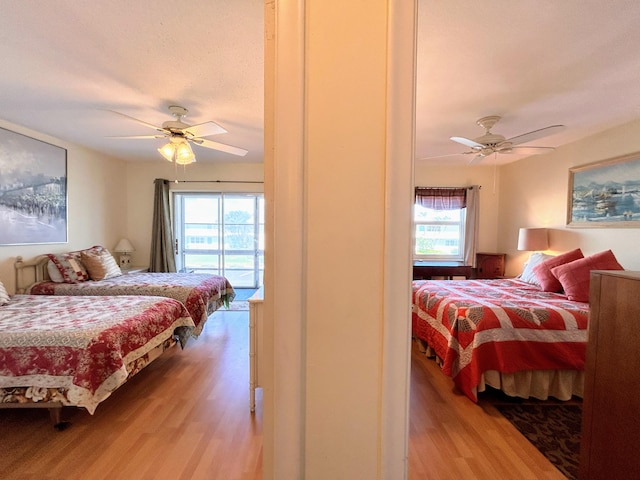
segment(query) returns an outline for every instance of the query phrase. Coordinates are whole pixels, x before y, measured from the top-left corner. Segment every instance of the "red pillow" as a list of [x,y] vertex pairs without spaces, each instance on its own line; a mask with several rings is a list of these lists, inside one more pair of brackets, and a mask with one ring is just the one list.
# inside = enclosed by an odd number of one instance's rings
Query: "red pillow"
[[559,292],[562,290],[562,286],[552,272],[553,268],[579,259],[583,258],[583,254],[580,248],[576,249],[548,259],[535,266],[533,271],[543,291],[550,292]]
[[611,250],[607,250],[563,265],[558,266],[552,269],[552,273],[557,277],[569,300],[581,302],[589,302],[590,274],[591,270],[625,270],[617,261]]

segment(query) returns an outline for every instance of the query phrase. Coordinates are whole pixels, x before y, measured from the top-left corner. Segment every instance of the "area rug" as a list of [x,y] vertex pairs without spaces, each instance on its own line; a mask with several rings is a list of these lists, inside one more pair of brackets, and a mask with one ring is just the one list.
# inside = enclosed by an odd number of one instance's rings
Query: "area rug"
[[560,404],[526,404],[508,405],[495,405],[502,415],[506,418],[542,453],[568,478],[573,480],[577,479],[580,451],[581,413],[582,409],[580,405],[570,404],[566,405]]

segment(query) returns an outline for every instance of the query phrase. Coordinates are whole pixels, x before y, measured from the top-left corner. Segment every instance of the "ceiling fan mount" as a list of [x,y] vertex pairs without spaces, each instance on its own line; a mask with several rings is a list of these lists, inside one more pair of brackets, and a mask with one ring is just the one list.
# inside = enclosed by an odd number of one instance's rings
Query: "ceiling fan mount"
[[177,135],[185,136],[184,129],[191,126],[183,122],[182,123],[182,118],[186,117],[189,111],[184,107],[172,105],[168,107],[169,111],[177,119],[172,121],[173,120],[165,121],[162,125],[162,129],[168,130]]
[[[110,137],[114,138],[143,139],[159,139],[166,138],[172,143],[191,143],[214,150],[220,151],[239,156],[243,156],[247,154],[247,150],[237,147],[217,142],[203,138],[224,133],[228,131],[215,122],[210,121],[195,125],[190,125],[183,122],[183,118],[187,115],[188,110],[182,106],[172,105],[167,108],[176,120],[165,121],[161,126],[157,126],[122,113],[113,111],[112,112],[156,131],[155,135],[141,135]],[[195,156],[191,152],[189,163],[195,160]],[[161,154],[168,159],[167,155],[161,151]],[[169,145],[164,145],[163,149]]]

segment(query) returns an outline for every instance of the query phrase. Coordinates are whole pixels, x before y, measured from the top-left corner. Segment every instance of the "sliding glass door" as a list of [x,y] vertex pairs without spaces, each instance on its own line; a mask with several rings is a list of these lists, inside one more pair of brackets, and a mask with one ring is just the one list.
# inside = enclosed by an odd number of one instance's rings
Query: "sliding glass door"
[[262,285],[264,265],[264,198],[262,194],[251,193],[174,193],[175,236],[176,240],[176,260],[178,271],[212,273],[225,276],[234,287],[254,288]]

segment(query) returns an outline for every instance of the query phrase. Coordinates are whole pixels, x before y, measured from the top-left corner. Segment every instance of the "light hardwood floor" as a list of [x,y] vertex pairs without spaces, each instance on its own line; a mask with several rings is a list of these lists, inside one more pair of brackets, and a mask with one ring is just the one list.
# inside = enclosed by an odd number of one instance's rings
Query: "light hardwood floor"
[[[260,480],[262,451],[260,389],[255,417],[248,412],[248,312],[222,311],[213,314],[200,338],[189,343],[184,351],[174,348],[150,365],[101,404],[93,417],[80,409],[64,409],[63,418],[71,422],[69,429],[59,432],[51,427],[46,410],[0,410],[0,479],[49,479]],[[561,479],[565,478],[488,403],[475,404],[453,391],[451,381],[444,377],[432,361],[415,351],[412,355],[409,479]]]

